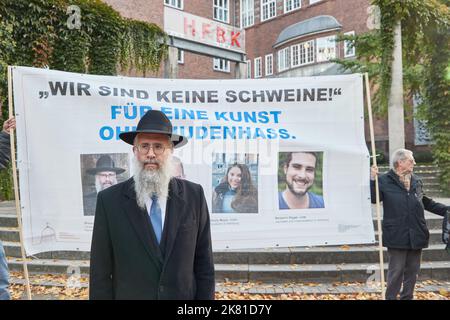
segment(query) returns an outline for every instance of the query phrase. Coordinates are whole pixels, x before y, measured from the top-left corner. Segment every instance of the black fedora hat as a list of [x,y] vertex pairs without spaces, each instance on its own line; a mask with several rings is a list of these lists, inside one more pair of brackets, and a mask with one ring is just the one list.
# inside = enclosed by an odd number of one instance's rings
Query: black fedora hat
[[125,132],[119,134],[119,138],[125,142],[129,144],[133,145],[135,136],[140,133],[155,133],[164,134],[168,135],[173,143],[175,148],[181,147],[187,143],[188,139],[185,137],[172,133],[173,128],[171,122],[164,113],[158,110],[149,110],[140,120],[137,127],[135,131]]
[[98,172],[109,171],[115,172],[117,174],[123,173],[126,169],[116,167],[114,162],[110,156],[108,155],[103,155],[97,160],[96,165],[96,166],[97,167],[86,170],[87,173],[93,175],[97,174]]

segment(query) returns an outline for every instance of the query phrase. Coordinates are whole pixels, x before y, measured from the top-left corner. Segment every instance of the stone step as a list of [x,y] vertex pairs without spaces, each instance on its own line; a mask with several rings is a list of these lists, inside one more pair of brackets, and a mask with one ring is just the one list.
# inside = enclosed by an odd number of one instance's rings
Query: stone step
[[[51,252],[45,252],[36,254],[31,257],[39,259],[51,259],[74,260],[90,260],[90,252],[82,251],[53,251]],[[3,242],[4,249],[7,256],[11,257],[20,258],[21,254],[20,243],[18,242]]]
[[[430,245],[438,244],[442,244],[442,230],[440,229],[432,229],[430,230],[429,231],[430,235],[429,242]],[[375,232],[375,236],[377,240],[377,238],[378,232]]]
[[0,227],[18,227],[18,225],[17,216],[14,214],[0,213]]
[[[27,267],[30,272],[47,273],[67,273],[69,269],[67,268],[80,268],[80,272],[83,274],[89,274],[89,260],[70,260],[48,259],[27,259]],[[7,257],[8,265],[11,271],[23,271],[23,260],[20,258]]]
[[[379,255],[378,246],[342,246],[338,247],[335,246],[331,247],[295,247],[287,248],[248,250],[227,250],[214,252],[214,262],[218,264],[306,264],[312,265],[317,264],[370,263],[378,263],[379,259]],[[440,245],[433,245],[423,251],[422,259],[425,261],[441,261],[450,262],[450,255],[445,251],[443,243]],[[384,262],[387,262],[387,248],[383,249]]]
[[[361,264],[316,264],[312,265],[288,264],[273,265],[269,264],[215,264],[216,281],[242,281],[246,282],[250,281],[277,282],[281,283],[294,281],[317,282],[323,282],[336,281],[340,282],[357,281],[367,281],[370,276],[375,274],[375,270],[379,269],[379,264]],[[54,273],[72,273],[74,268],[79,268],[81,274],[88,274],[89,270],[89,261],[59,260],[32,260],[27,263],[29,272]],[[419,277],[420,280],[443,280],[447,281],[450,277],[450,262],[422,262]],[[8,258],[8,263],[11,271],[19,271],[23,270],[22,259]],[[385,264],[385,272],[387,269],[387,264]]]
[[[355,281],[366,281],[369,277],[374,275],[375,270],[379,269],[379,264],[331,264],[309,265],[274,265],[246,264],[240,265],[216,264],[216,279],[220,281],[251,281],[274,282],[290,282],[294,281],[317,282],[323,282],[336,281],[340,282]],[[430,279],[447,281],[450,277],[450,262],[422,262],[419,277],[422,280]],[[385,264],[385,274],[387,269],[387,264]]]
[[[431,216],[429,215],[425,217],[426,219],[426,223],[429,230],[433,230],[434,229],[438,230],[442,230],[442,225],[443,219],[441,216],[435,215],[434,214]],[[376,231],[378,230],[378,221],[375,219],[373,219],[373,224],[375,232]]]
[[[238,250],[226,250],[214,252],[214,262],[220,264],[319,264],[362,263],[376,263],[379,259],[378,246],[364,246],[343,246],[321,247],[301,247],[256,249]],[[90,260],[90,252],[62,251],[42,253],[33,256],[34,258],[41,259],[76,260]],[[450,261],[450,256],[444,249],[444,244],[432,245],[423,251],[423,261]],[[11,242],[3,242],[4,247],[7,257],[21,258],[20,244]],[[387,262],[387,252],[384,247],[384,257]]]
[[3,243],[3,241],[14,242],[20,242],[20,238],[18,228],[10,227],[0,227],[0,239]]
[[444,195],[442,194],[447,194],[443,191],[425,191],[425,192],[428,197],[434,198]]

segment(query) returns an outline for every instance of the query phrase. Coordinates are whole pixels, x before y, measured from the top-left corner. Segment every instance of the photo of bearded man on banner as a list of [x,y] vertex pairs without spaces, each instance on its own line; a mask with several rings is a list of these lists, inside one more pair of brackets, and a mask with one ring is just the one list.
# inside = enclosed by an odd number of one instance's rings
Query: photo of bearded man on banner
[[[118,183],[118,176],[123,174],[127,170],[123,168],[116,166],[113,158],[117,158],[122,164],[128,158],[128,154],[101,154],[97,155],[81,155],[82,158],[81,163],[87,163],[89,159],[89,156],[97,158],[96,163],[94,168],[85,169],[84,179],[82,179],[83,191],[83,206],[84,216],[94,216],[96,205],[97,196],[98,192],[106,189],[109,187]],[[94,176],[95,190],[91,192],[85,192],[88,188],[92,189],[92,184],[85,180],[91,180]],[[122,181],[128,177],[120,177]]]
[[297,151],[295,152],[281,152],[279,155],[279,176],[278,174],[279,190],[278,197],[280,210],[289,209],[301,209],[324,208],[322,173],[323,152]]

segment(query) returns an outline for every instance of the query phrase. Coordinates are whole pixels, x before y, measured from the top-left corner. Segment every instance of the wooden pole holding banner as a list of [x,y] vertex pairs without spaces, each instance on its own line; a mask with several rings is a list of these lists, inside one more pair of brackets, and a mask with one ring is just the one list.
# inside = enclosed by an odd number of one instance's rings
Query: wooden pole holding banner
[[[26,291],[28,300],[32,300],[30,283],[27,264],[25,252],[24,248],[23,235],[23,231],[21,209],[19,200],[18,183],[16,163],[15,148],[15,141],[14,130],[11,130],[10,133],[11,155],[11,159],[13,175],[14,186],[15,192],[15,200],[20,242],[22,261],[25,279],[26,285]],[[12,67],[8,65],[8,90],[9,112],[9,116],[13,115],[13,102],[12,79]]]
[[[380,270],[381,282],[381,289],[382,299],[385,300],[385,290],[384,267],[382,235],[381,219],[380,208],[379,185],[378,179],[378,175],[375,178],[376,202],[377,226],[378,231],[379,253]],[[373,165],[377,166],[376,153],[373,122],[372,111],[370,90],[368,73],[364,73],[365,83],[365,87],[368,110],[369,119],[370,135],[371,142],[372,160]]]

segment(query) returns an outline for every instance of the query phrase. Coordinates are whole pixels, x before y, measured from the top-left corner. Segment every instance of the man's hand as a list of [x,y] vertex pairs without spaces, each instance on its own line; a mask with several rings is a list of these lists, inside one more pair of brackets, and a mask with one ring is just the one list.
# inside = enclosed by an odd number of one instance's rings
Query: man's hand
[[14,130],[16,126],[16,121],[14,117],[11,117],[3,123],[3,131],[9,134],[12,131],[10,130]]
[[378,167],[374,165],[372,165],[371,168],[370,178],[371,180],[375,180],[375,178],[378,174]]

